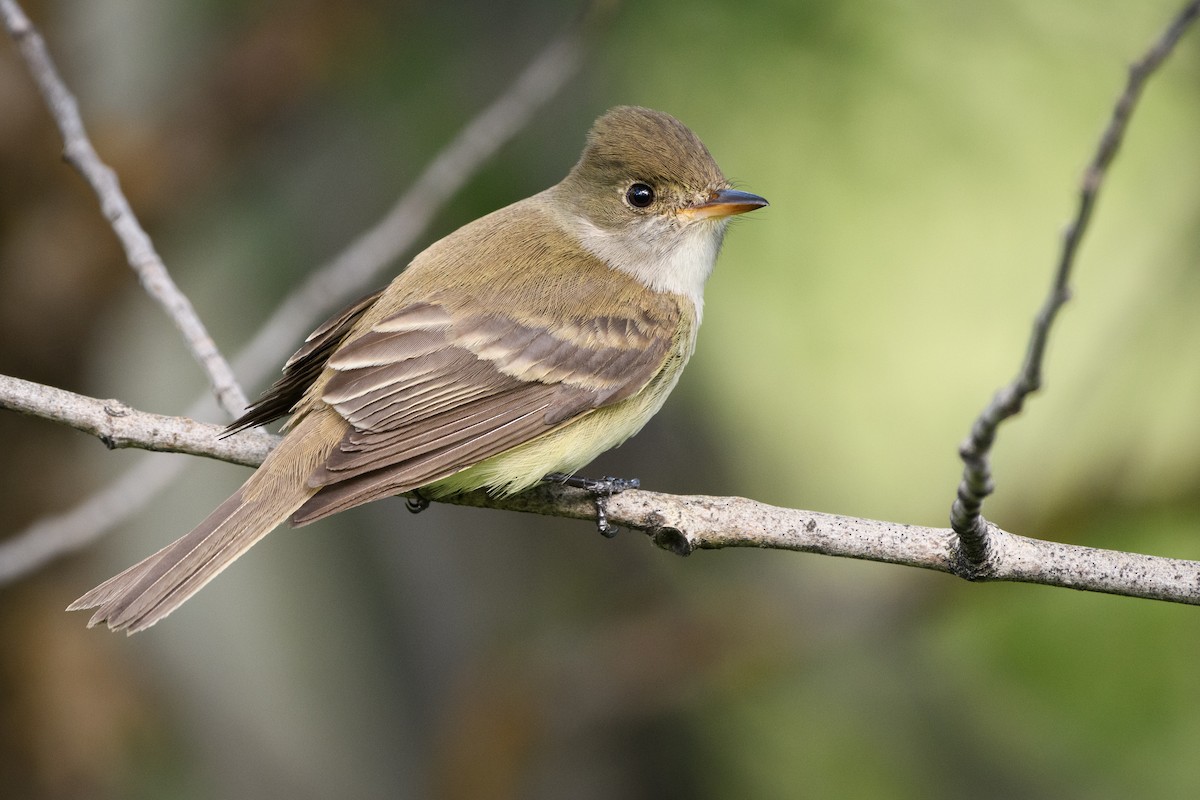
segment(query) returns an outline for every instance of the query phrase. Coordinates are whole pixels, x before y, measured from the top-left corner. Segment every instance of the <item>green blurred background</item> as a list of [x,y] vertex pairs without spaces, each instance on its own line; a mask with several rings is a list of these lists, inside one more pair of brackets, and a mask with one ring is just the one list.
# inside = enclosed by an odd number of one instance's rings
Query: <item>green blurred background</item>
[[[93,630],[60,609],[90,586],[183,533],[245,478],[243,468],[193,459],[184,480],[99,544],[0,590],[0,796],[28,798],[435,798],[1192,797],[1200,780],[1200,610],[1026,585],[970,585],[937,573],[781,552],[713,552],[679,560],[630,533],[606,542],[586,523],[438,506],[415,518],[389,500],[297,532],[277,531],[163,625],[129,640]],[[420,243],[557,181],[576,159],[589,122],[611,105],[634,102],[671,112],[699,132],[729,176],[772,206],[736,223],[710,286],[698,353],[671,402],[643,433],[588,471],[638,476],[653,490],[749,496],[782,505],[943,527],[959,473],[955,450],[975,414],[1017,367],[1086,164],[1131,62],[1167,24],[1176,0],[1006,0],[991,2],[627,2],[597,36],[583,72],[450,203]],[[100,153],[113,165],[164,257],[227,353],[235,351],[290,288],[377,219],[456,130],[495,97],[577,10],[558,2],[40,2],[26,5],[75,91]],[[1000,437],[988,517],[1014,533],[1200,560],[1200,83],[1200,31],[1193,31],[1150,86],[1104,192],[1048,356],[1046,389]],[[205,385],[173,329],[137,286],[88,192],[59,158],[60,143],[7,38],[0,45],[0,371],[165,413],[182,413]],[[0,413],[3,535],[77,502],[141,459],[48,423]]]

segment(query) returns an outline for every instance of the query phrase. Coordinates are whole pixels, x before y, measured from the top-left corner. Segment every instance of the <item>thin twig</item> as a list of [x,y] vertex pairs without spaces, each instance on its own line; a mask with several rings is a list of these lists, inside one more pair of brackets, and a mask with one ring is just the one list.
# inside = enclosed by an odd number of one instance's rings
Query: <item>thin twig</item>
[[148,235],[142,227],[122,191],[114,171],[101,161],[86,133],[76,100],[60,77],[43,39],[15,0],[0,0],[0,13],[42,95],[63,139],[65,160],[78,171],[97,196],[101,209],[125,251],[127,260],[145,289],[162,307],[183,335],[187,346],[204,371],[221,406],[232,419],[239,416],[248,402],[231,369],[187,298],[174,283]]
[[[234,357],[235,370],[251,385],[262,384],[306,334],[315,319],[349,297],[363,293],[382,270],[410,250],[445,203],[475,175],[488,158],[527,125],[534,115],[577,73],[583,61],[586,42],[605,24],[615,5],[611,2],[599,0],[591,4],[570,28],[541,51],[496,100],[467,123],[437,155],[395,205],[375,224],[332,260],[318,269],[280,304],[246,346]],[[0,543],[0,584],[36,569],[56,557],[84,547],[133,516],[182,473],[187,461],[145,459],[67,512],[42,519]],[[187,412],[188,417],[197,417],[206,400],[200,397]]]
[[[980,576],[964,573],[955,552],[953,531],[776,507],[737,497],[680,496],[633,490],[610,497],[606,508],[609,520],[624,527],[645,532],[658,547],[684,556],[699,550],[746,547],[789,550],[915,566],[974,579]],[[992,554],[987,579],[1040,584],[1190,604],[1200,604],[1200,562],[1173,559],[1070,545],[1018,536],[989,526]],[[258,464],[275,438],[258,432],[240,443],[237,436],[221,440],[222,427],[150,414],[121,405],[115,417],[112,402],[54,390],[54,403],[64,411],[48,410],[44,387],[12,379],[0,380],[0,408],[36,408],[39,416],[60,421],[100,437],[105,443],[190,453],[241,463]],[[590,493],[555,483],[503,500],[479,491],[449,499],[451,503],[579,519],[596,519],[595,499]],[[15,574],[6,557],[0,560],[0,583]]]
[[981,515],[983,501],[995,489],[990,464],[990,453],[1000,423],[1020,412],[1026,398],[1041,387],[1044,356],[1051,326],[1058,312],[1070,297],[1069,278],[1081,240],[1087,229],[1103,181],[1123,139],[1129,121],[1147,80],[1169,55],[1190,24],[1200,15],[1200,0],[1192,0],[1179,13],[1145,55],[1130,67],[1126,85],[1116,104],[1096,151],[1082,178],[1076,215],[1065,230],[1061,253],[1050,292],[1036,318],[1022,367],[1014,380],[999,391],[973,424],[968,438],[960,445],[959,453],[964,463],[963,477],[950,513],[951,526],[959,538],[959,547],[964,569],[980,578],[991,569],[990,561],[996,555],[988,534],[992,530]]

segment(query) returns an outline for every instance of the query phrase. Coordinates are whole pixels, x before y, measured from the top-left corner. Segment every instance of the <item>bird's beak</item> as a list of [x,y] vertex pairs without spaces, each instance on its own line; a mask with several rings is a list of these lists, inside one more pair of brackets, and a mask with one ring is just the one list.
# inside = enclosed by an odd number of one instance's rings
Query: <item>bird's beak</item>
[[769,205],[767,200],[755,194],[731,189],[715,190],[704,203],[684,209],[680,212],[683,216],[693,219],[714,218],[721,218],[744,213]]

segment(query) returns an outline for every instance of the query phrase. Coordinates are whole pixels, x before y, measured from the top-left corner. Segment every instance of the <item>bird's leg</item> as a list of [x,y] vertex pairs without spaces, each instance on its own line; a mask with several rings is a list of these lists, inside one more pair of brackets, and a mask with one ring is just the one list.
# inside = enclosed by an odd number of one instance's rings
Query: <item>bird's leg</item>
[[609,524],[607,516],[607,502],[610,497],[626,490],[640,488],[640,481],[636,479],[627,479],[608,476],[598,479],[593,479],[561,473],[550,473],[544,477],[543,481],[560,483],[587,491],[593,495],[597,516],[597,525],[599,533],[608,538],[614,537],[619,529],[615,526]]
[[431,501],[420,493],[420,489],[415,489],[407,493],[405,500],[406,507],[409,512],[415,514],[422,512],[431,505]]

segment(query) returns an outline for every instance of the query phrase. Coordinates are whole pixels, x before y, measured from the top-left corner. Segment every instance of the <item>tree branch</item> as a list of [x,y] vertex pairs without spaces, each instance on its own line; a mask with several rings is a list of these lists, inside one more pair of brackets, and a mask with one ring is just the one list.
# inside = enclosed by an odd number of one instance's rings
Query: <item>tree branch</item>
[[[683,556],[699,550],[745,547],[788,550],[906,565],[948,573],[971,580],[1023,582],[1200,605],[1200,563],[1044,541],[1007,533],[989,524],[991,555],[986,573],[964,568],[956,550],[954,531],[777,507],[738,497],[681,496],[630,489],[609,499],[607,513],[611,522],[646,533],[658,547]],[[223,427],[139,411],[115,401],[95,399],[0,375],[0,406],[60,422],[100,438],[108,447],[132,447],[192,454],[256,467],[279,437],[259,432],[245,432],[222,440]],[[545,484],[518,496],[498,499],[480,491],[446,499],[449,503],[578,519],[596,519],[594,500],[588,492],[557,484]],[[0,558],[0,583],[13,571]]]
[[1130,67],[1126,85],[1116,104],[1093,157],[1083,175],[1076,214],[1064,232],[1062,249],[1050,292],[1036,318],[1022,367],[1012,382],[999,390],[974,423],[967,439],[960,445],[959,454],[964,463],[963,477],[951,509],[950,519],[952,528],[957,535],[964,569],[985,572],[991,569],[990,560],[1000,557],[990,534],[996,530],[981,515],[983,502],[995,489],[990,463],[990,453],[1000,424],[1020,412],[1027,397],[1041,387],[1043,362],[1050,329],[1058,312],[1070,297],[1068,282],[1080,243],[1087,229],[1103,181],[1123,139],[1127,126],[1147,80],[1169,55],[1190,24],[1200,15],[1200,0],[1192,0],[1178,14],[1144,56]]
[[102,400],[0,374],[0,407],[63,424],[96,437],[110,449],[130,448],[204,456],[249,466],[258,466],[280,438],[258,429],[244,431],[221,440],[221,446],[215,450],[212,440],[221,434],[224,428],[183,417],[173,417],[135,410],[118,400]]
[[43,39],[15,0],[0,0],[0,14],[40,91],[63,139],[65,160],[78,171],[97,196],[103,213],[124,249],[127,260],[146,290],[160,305],[183,335],[187,346],[204,371],[221,406],[232,419],[240,415],[247,404],[247,399],[232,371],[188,299],[175,284],[149,237],[135,215],[121,189],[115,172],[101,161],[87,134],[75,99],[60,77]]

